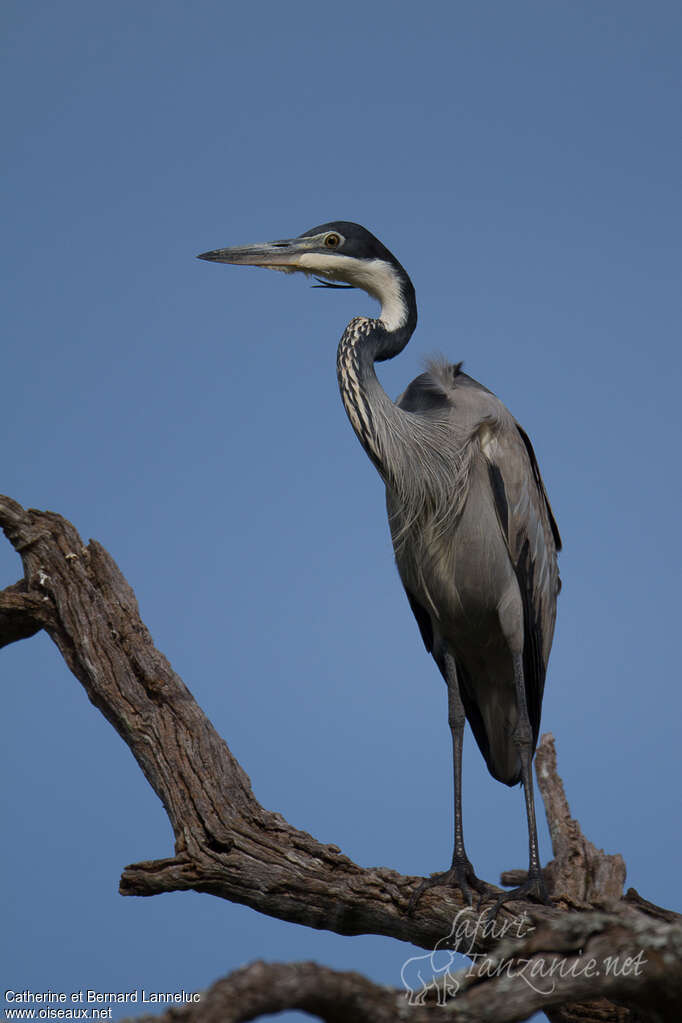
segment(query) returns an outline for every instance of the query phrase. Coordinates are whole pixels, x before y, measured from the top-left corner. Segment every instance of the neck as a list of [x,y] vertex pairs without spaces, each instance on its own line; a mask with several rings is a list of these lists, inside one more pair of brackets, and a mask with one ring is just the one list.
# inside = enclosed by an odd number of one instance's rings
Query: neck
[[377,336],[376,341],[377,346],[373,354],[373,361],[383,361],[396,355],[405,347],[416,327],[417,321],[417,311],[415,291],[409,276],[399,264],[377,259],[355,270],[352,282],[354,286],[362,288],[379,301],[381,308],[379,322],[385,329],[383,340]]
[[416,327],[417,313],[414,289],[406,274],[399,292],[393,294],[381,293],[382,311],[379,319],[357,317],[349,323],[340,341],[337,353],[337,372],[341,396],[349,419],[358,438],[385,481],[389,481],[387,447],[391,439],[400,437],[400,421],[405,415],[388,396],[377,379],[373,363],[391,359],[403,350]]

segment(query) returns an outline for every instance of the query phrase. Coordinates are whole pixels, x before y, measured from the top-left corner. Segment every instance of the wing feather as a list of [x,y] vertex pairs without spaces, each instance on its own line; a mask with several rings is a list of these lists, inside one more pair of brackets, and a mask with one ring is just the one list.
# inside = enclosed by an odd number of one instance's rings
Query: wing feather
[[535,743],[538,737],[545,678],[556,618],[556,600],[560,587],[556,553],[562,547],[559,533],[530,440],[515,421],[512,428],[501,427],[487,453],[491,491],[496,506],[500,527],[506,540],[522,597],[524,622],[524,641],[523,658],[527,705]]
[[[461,363],[453,366],[441,361],[431,361],[427,371],[412,382],[397,402],[401,410],[430,418],[448,410],[454,435],[463,446],[478,436],[482,453],[487,461],[490,489],[501,531],[507,546],[522,597],[524,628],[523,660],[528,710],[535,744],[538,736],[545,678],[556,618],[556,600],[560,585],[556,554],[561,548],[561,539],[529,437],[493,393],[461,371]],[[434,624],[430,613],[408,588],[403,578],[407,595],[427,650],[431,653],[447,681],[444,662],[434,644]],[[478,743],[490,766],[488,737],[476,700],[470,700],[466,710]],[[465,667],[458,663],[458,673],[465,682]],[[389,519],[393,512],[389,500]]]

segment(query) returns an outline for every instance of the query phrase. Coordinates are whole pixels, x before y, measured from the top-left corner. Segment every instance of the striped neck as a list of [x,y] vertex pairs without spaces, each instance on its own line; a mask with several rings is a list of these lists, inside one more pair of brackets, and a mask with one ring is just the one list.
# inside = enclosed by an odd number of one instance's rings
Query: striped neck
[[357,317],[349,323],[340,341],[337,352],[337,374],[342,400],[353,429],[368,455],[384,479],[387,479],[384,439],[391,428],[391,423],[402,415],[378,381],[374,368],[374,363],[392,358],[401,352],[407,344],[416,325],[417,314],[413,288],[410,281],[411,299],[403,324],[394,330],[388,330],[383,320]]

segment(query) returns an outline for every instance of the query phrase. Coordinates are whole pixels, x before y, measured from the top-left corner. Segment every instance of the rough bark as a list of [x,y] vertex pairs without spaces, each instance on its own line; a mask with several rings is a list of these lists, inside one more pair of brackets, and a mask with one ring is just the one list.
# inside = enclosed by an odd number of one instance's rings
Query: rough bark
[[[425,1005],[409,1007],[409,1018],[415,1023],[437,1012],[458,1020],[520,1020],[543,1007],[551,1020],[634,1023],[638,1020],[678,1019],[682,998],[682,918],[649,903],[632,891],[621,899],[625,868],[621,856],[607,856],[586,840],[570,816],[551,737],[542,739],[535,762],[553,841],[554,859],[546,870],[553,906],[517,902],[504,904],[493,924],[463,905],[457,891],[438,887],[424,893],[413,916],[407,914],[409,899],[419,881],[385,867],[360,868],[333,845],[321,843],[258,804],[247,776],[152,640],[141,619],[133,592],[108,553],[94,540],[85,547],[73,525],[54,513],[26,510],[9,498],[0,497],[0,525],[23,561],[24,578],[0,593],[0,647],[45,629],[91,700],[124,739],[165,808],[175,835],[174,856],[129,865],[123,872],[119,891],[128,896],[192,889],[244,904],[281,919],[343,934],[378,933],[443,953],[453,948],[478,956],[488,955],[482,975],[436,971],[448,1006],[431,1006],[437,986],[424,984]],[[355,974],[340,974],[314,964],[256,964],[217,983],[199,1004],[172,1010],[167,1019],[240,1020],[291,1007],[303,1008],[328,1020],[396,1019],[408,1011],[405,990],[384,989]],[[549,990],[528,983],[529,972],[547,969],[556,962]],[[592,958],[602,967],[596,975],[585,967]],[[604,968],[617,955],[619,968]]]
[[[571,815],[562,780],[558,774],[555,745],[552,737],[544,736],[539,744],[535,757],[535,772],[547,815],[554,857],[543,869],[546,882],[556,900],[570,908],[585,908],[611,900],[621,898],[626,875],[626,866],[621,854],[609,855],[598,849],[583,835],[579,824]],[[502,874],[502,883],[517,886],[526,878],[525,871],[507,871]]]

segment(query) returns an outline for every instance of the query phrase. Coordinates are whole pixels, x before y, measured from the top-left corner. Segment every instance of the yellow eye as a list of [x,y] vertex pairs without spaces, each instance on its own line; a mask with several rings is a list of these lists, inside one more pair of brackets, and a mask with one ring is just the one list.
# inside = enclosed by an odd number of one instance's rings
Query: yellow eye
[[341,239],[339,235],[334,233],[331,233],[326,236],[324,244],[328,247],[335,248],[339,246]]

